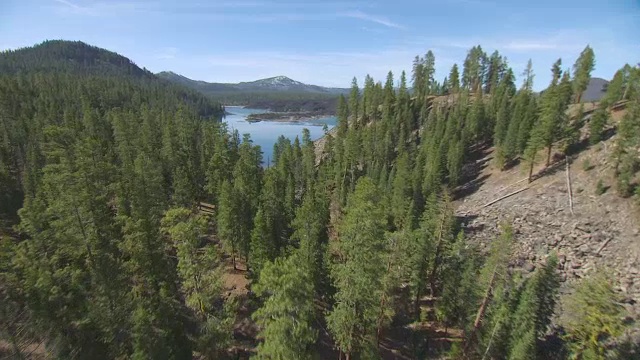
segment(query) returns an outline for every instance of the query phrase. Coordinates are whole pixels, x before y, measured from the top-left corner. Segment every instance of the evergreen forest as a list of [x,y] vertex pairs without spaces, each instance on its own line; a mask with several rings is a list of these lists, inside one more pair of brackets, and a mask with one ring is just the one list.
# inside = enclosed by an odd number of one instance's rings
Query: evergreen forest
[[[515,74],[504,55],[475,46],[440,80],[435,78],[435,55],[430,51],[414,58],[411,73],[389,74],[385,79],[353,79],[350,94],[338,98],[336,128],[326,131],[321,143],[312,141],[307,131],[293,141],[282,136],[274,146],[272,165],[265,168],[261,150],[248,135],[232,131],[220,120],[225,110],[216,100],[160,78],[117,54],[79,42],[47,41],[34,47],[0,52],[0,354],[8,358],[93,359],[389,359],[626,359],[638,356],[638,346],[622,338],[629,324],[613,279],[603,271],[579,281],[561,310],[558,257],[551,251],[532,273],[519,271],[511,261],[515,235],[510,223],[500,223],[501,233],[485,249],[468,240],[455,209],[474,177],[472,165],[480,152],[491,147],[497,171],[525,163],[528,183],[537,181],[547,167],[617,132],[609,171],[615,175],[617,195],[640,203],[640,67],[625,64],[610,82],[605,96],[587,118],[581,98],[596,62],[594,50],[587,45],[573,65],[558,60],[549,66],[552,81],[536,93],[531,61],[523,74]],[[229,274],[247,279],[249,291],[242,293],[228,290]],[[244,323],[258,330],[254,340],[237,334]],[[624,118],[614,124],[609,115],[612,108],[626,107]],[[556,320],[561,311],[572,311],[572,320],[559,325]],[[391,356],[390,348],[400,349],[398,357]]]

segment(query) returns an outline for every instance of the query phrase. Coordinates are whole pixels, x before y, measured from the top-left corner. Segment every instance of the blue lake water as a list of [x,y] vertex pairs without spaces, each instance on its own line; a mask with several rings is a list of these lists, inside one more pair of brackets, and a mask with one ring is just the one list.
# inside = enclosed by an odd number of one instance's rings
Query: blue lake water
[[302,130],[305,128],[309,129],[312,140],[316,140],[324,134],[323,129],[323,125],[327,125],[330,129],[336,125],[337,118],[333,117],[305,120],[294,122],[278,122],[264,121],[253,123],[246,121],[246,117],[251,114],[269,112],[266,110],[256,109],[234,106],[227,106],[226,110],[229,114],[222,120],[227,123],[230,131],[238,130],[241,138],[244,133],[250,134],[254,144],[261,146],[263,153],[263,160],[266,165],[268,159],[272,159],[273,146],[277,141],[278,137],[282,135],[288,138],[293,142],[296,137],[302,138]]

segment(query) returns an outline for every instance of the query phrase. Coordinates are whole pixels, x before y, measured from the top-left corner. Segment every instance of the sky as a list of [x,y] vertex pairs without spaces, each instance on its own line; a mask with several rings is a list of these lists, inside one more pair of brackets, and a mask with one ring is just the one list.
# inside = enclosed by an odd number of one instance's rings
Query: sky
[[522,74],[528,60],[532,58],[535,74],[534,87],[541,90],[549,84],[551,64],[558,58],[563,59],[563,67],[569,69],[588,43],[596,53],[596,67],[592,75],[609,79],[626,63],[640,63],[640,0],[416,0],[412,1],[254,0],[112,0],[0,0],[0,50],[31,46],[48,39],[79,40],[120,53],[153,72],[171,71],[193,79],[211,82],[238,82],[283,75],[305,83],[336,87],[349,87],[354,76],[362,81],[366,73],[383,82],[390,69],[398,80],[400,72],[406,70],[409,80],[413,58],[432,49],[436,58],[436,78],[442,81],[454,63],[462,64],[469,48],[479,44],[489,54],[495,50],[506,56],[516,75]]

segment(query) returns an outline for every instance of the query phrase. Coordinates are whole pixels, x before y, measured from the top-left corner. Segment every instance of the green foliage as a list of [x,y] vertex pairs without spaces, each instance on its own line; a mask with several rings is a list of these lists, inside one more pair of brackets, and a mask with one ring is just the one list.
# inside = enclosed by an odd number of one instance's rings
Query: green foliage
[[285,258],[279,258],[274,262],[266,262],[260,276],[259,282],[254,286],[254,290],[258,296],[265,298],[264,303],[252,316],[261,328],[259,336],[264,341],[258,345],[256,359],[312,359],[312,347],[316,340],[317,332],[312,326],[314,318],[314,305],[313,301],[314,291],[313,283],[310,271],[304,259],[297,254]]
[[[435,80],[435,57],[431,51],[415,58],[410,87],[403,72],[396,81],[390,71],[383,84],[366,75],[361,89],[354,78],[349,97],[339,96],[337,131],[325,130],[325,149],[317,149],[306,130],[296,139],[278,138],[270,165],[263,169],[261,149],[249,138],[215,121],[222,107],[193,92],[158,79],[118,55],[77,43],[49,42],[39,47],[0,54],[0,153],[0,226],[17,224],[18,234],[0,246],[0,314],[20,313],[0,318],[0,334],[16,344],[17,328],[31,329],[27,339],[44,342],[49,353],[60,358],[84,357],[153,359],[220,358],[227,355],[238,303],[223,295],[223,255],[243,259],[260,307],[251,316],[261,328],[256,357],[268,359],[313,358],[319,330],[314,304],[327,304],[326,324],[336,346],[353,358],[375,358],[388,328],[405,314],[417,319],[424,294],[435,298],[435,314],[443,326],[462,328],[467,336],[459,354],[521,359],[534,357],[554,310],[557,280],[552,259],[524,281],[508,268],[513,234],[507,226],[485,256],[465,240],[453,211],[452,199],[469,190],[473,167],[464,167],[478,149],[493,141],[497,166],[509,165],[523,154],[533,167],[540,149],[558,146],[565,151],[578,140],[580,120],[566,117],[566,109],[589,62],[577,64],[573,82],[556,62],[550,87],[539,95],[534,92],[531,62],[523,75],[523,85],[516,91],[513,72],[498,51],[488,56],[479,45],[469,50],[461,72],[455,64],[442,84]],[[617,179],[630,194],[638,173],[638,70],[627,66],[618,73],[603,105],[590,124],[592,135],[603,133],[597,122],[615,100],[630,100],[612,150]],[[212,203],[203,214],[194,212],[199,202]],[[253,94],[242,101],[257,101]]]
[[224,303],[221,295],[223,291],[221,280],[221,268],[218,254],[212,244],[200,245],[207,230],[207,221],[201,216],[193,215],[189,210],[182,208],[175,208],[167,211],[162,221],[162,229],[168,236],[170,241],[176,249],[177,265],[177,272],[180,279],[181,291],[185,298],[185,305],[191,309],[200,327],[194,335],[195,350],[210,359],[214,359],[225,353],[230,339],[230,332],[233,319],[226,308],[217,304]]
[[448,85],[450,93],[454,94],[458,93],[460,88],[459,72],[458,65],[454,64],[451,69],[450,73],[448,77],[449,85]]
[[327,271],[324,259],[328,240],[327,227],[329,221],[328,202],[324,195],[320,191],[311,189],[305,196],[303,202],[296,212],[295,217],[291,225],[293,232],[291,238],[294,243],[297,243],[299,256],[307,264],[309,274],[314,285],[314,289],[320,294],[324,288],[328,287]]
[[573,93],[575,97],[575,102],[580,103],[582,93],[585,91],[589,83],[591,71],[595,68],[595,56],[592,48],[587,45],[585,49],[581,53],[574,65]]
[[443,282],[442,289],[442,293],[439,300],[436,304],[438,313],[442,315],[442,319],[447,326],[455,326],[464,328],[469,322],[474,308],[478,301],[478,297],[479,291],[477,282],[478,264],[477,254],[465,240],[462,231],[458,236],[450,251],[447,255],[445,265],[443,263],[442,278],[447,280]]
[[[628,105],[628,109],[621,121],[618,130],[618,134],[612,156],[614,161],[616,173],[618,193],[624,197],[630,196],[633,190],[632,184],[634,176],[640,166],[640,162],[638,159],[638,148],[640,145],[640,137],[636,134],[640,134],[640,97],[637,100],[633,101]],[[638,81],[640,84],[640,76]]]
[[546,167],[550,165],[552,149],[554,142],[567,138],[567,129],[570,127],[566,113],[566,110],[570,100],[571,83],[567,72],[562,76],[561,65],[561,60],[559,59],[553,64],[552,71],[553,78],[550,87],[543,93],[541,101],[541,112],[540,117],[534,126],[525,151],[525,156],[530,165],[529,176],[529,181],[531,181],[532,170],[536,162],[536,155],[540,149],[547,147]]
[[555,306],[560,282],[560,278],[556,271],[558,261],[556,256],[553,253],[547,260],[546,266],[538,269],[532,278],[526,280],[524,288],[518,299],[518,304],[513,315],[510,359],[521,359],[536,358],[537,348],[537,339],[544,336],[550,323],[555,310]]
[[624,310],[620,305],[618,297],[613,288],[611,279],[599,271],[584,279],[578,284],[573,293],[567,301],[567,315],[566,328],[568,332],[566,337],[573,357],[585,359],[605,359],[610,351],[607,347],[607,342],[621,335],[624,329],[622,321]]
[[382,281],[385,271],[384,259],[386,248],[384,239],[385,215],[382,207],[384,202],[382,194],[370,179],[363,178],[357,182],[355,190],[348,200],[344,218],[339,227],[340,240],[336,242],[332,250],[338,260],[330,267],[330,274],[337,291],[335,295],[335,304],[327,317],[327,325],[341,351],[349,354],[362,352],[365,347],[372,346],[374,331],[380,310],[380,299],[382,295]]
[[603,131],[608,119],[607,112],[603,108],[599,108],[594,112],[592,117],[589,123],[589,131],[590,135],[589,140],[591,144],[596,144],[602,140],[602,135]]

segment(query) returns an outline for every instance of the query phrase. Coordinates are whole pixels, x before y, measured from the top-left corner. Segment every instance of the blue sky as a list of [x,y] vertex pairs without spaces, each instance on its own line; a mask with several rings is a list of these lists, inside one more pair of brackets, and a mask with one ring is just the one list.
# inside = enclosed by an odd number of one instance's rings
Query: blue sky
[[353,76],[361,80],[367,73],[381,81],[390,69],[399,77],[400,70],[409,70],[414,56],[432,50],[436,56],[437,78],[441,80],[455,62],[461,64],[469,47],[479,44],[489,53],[496,49],[507,56],[517,75],[521,73],[528,59],[532,58],[536,75],[535,86],[539,90],[548,84],[552,62],[561,56],[564,68],[569,68],[585,45],[590,44],[595,49],[597,65],[593,75],[610,79],[616,70],[626,63],[640,63],[640,0],[444,0],[400,1],[266,0],[188,0],[176,1],[154,0],[0,0],[0,49],[12,49],[32,45],[47,39],[79,40],[115,51],[130,58],[140,66],[155,72],[170,70],[194,79],[216,82],[238,82],[279,75],[285,75],[302,82],[328,86],[348,87]]

